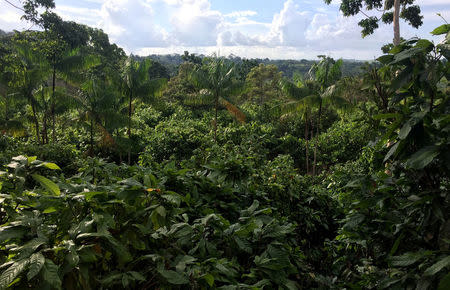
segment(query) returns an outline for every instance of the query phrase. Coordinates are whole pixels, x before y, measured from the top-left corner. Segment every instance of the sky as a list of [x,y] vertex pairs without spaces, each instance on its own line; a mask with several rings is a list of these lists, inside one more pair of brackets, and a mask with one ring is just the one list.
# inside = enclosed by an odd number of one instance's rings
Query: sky
[[[376,33],[363,39],[360,28],[357,24],[365,16],[344,17],[339,10],[339,1],[333,0],[332,5],[326,5],[323,0],[103,0],[55,0],[56,7],[55,11],[65,20],[74,21],[101,29],[109,35],[111,42],[116,43],[128,53],[140,55],[182,53],[186,50],[192,53],[209,55],[214,53],[222,56],[235,55],[248,58],[293,59],[316,59],[318,55],[326,55],[336,58],[367,60],[373,60],[381,54],[380,46],[392,41],[393,35],[392,26],[382,24]],[[418,29],[413,28],[401,21],[401,36],[405,38],[418,37],[426,38],[438,43],[442,38],[433,37],[429,34],[434,28],[445,23],[437,13],[450,22],[450,0],[415,0],[422,10],[424,25]],[[20,20],[22,13],[4,0],[0,0],[0,29],[6,31],[30,29],[30,23]],[[20,7],[20,0],[7,0]],[[377,15],[374,11],[368,11],[368,15]]]

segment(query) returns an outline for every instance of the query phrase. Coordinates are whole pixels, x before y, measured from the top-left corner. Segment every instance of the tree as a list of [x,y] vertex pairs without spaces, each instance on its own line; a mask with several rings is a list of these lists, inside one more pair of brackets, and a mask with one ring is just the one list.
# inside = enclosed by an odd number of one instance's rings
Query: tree
[[[153,62],[149,59],[146,59],[140,62],[135,61],[131,56],[125,62],[122,73],[124,95],[128,98],[128,127],[127,134],[129,139],[131,139],[131,131],[132,123],[131,119],[133,111],[133,99],[140,99],[146,102],[154,102],[156,93],[161,91],[166,82],[166,79],[160,78],[150,78],[149,72]],[[131,149],[128,150],[128,163],[131,164]]]
[[190,80],[190,76],[195,69],[197,69],[196,65],[190,62],[184,62],[179,66],[177,75],[173,77],[169,80],[165,89],[163,92],[163,97],[166,101],[171,102],[183,102],[191,95],[196,93],[196,89]]
[[[394,37],[393,41],[395,46],[400,43],[400,28],[399,19],[402,18],[415,28],[421,27],[423,16],[420,15],[421,11],[420,7],[414,4],[415,0],[384,0],[386,1],[378,0],[342,0],[341,2],[340,9],[345,16],[353,16],[360,13],[367,17],[357,24],[362,27],[362,36],[364,37],[373,33],[379,26],[379,22],[381,21],[388,24],[393,23]],[[380,17],[374,16],[369,16],[364,10],[369,11],[376,10],[382,13]],[[324,0],[326,4],[331,4],[331,0]]]
[[247,88],[246,95],[251,99],[257,99],[260,106],[267,100],[279,97],[281,92],[279,84],[282,78],[282,74],[275,65],[268,65],[260,64],[256,67],[253,67],[247,76],[246,80],[246,84]]
[[[324,105],[329,105],[339,109],[350,104],[340,96],[340,88],[336,86],[336,82],[341,78],[342,74],[341,70],[342,60],[335,61],[334,59],[322,55],[318,57],[322,60],[313,65],[310,70],[310,79],[304,83],[298,80],[296,84],[284,81],[283,86],[283,91],[293,100],[284,105],[284,111],[289,112],[298,112],[302,114],[302,117],[305,121],[305,139],[308,140],[308,123],[311,123],[311,140],[316,135],[316,141],[314,147],[314,152],[312,174],[316,175],[317,159],[317,150],[318,142],[317,137],[320,133],[322,113]],[[317,124],[312,123],[311,118],[313,109],[317,109]],[[307,163],[306,168],[308,172],[308,160],[309,158],[308,149],[306,149],[306,157]],[[314,134],[314,125],[316,131]],[[308,143],[305,145],[308,147]]]
[[36,140],[39,145],[41,143],[38,113],[39,102],[36,97],[36,93],[46,80],[49,74],[49,65],[43,56],[29,46],[24,44],[15,44],[15,55],[19,65],[15,68],[14,72],[13,81],[19,95],[27,100],[32,110],[32,117],[35,127]]
[[234,95],[242,90],[242,83],[237,79],[236,68],[232,62],[227,62],[221,58],[214,57],[206,62],[195,70],[192,75],[192,79],[195,86],[201,90],[199,95],[196,101],[200,101],[202,103],[213,103],[215,113],[214,122],[214,139],[216,142],[217,132],[217,123],[218,109],[220,104],[226,107],[228,111],[232,113],[236,118],[242,122],[245,120],[245,116],[237,107],[233,105],[229,97]]
[[313,138],[314,134],[314,125],[312,117],[312,109],[316,107],[319,102],[318,97],[316,93],[319,89],[316,82],[311,81],[303,82],[300,78],[296,78],[294,82],[288,81],[286,80],[282,81],[282,88],[284,93],[291,100],[283,105],[282,110],[285,114],[298,114],[305,123],[305,127],[304,138],[306,143],[305,148],[305,167],[306,173],[310,173],[309,156],[309,140]]

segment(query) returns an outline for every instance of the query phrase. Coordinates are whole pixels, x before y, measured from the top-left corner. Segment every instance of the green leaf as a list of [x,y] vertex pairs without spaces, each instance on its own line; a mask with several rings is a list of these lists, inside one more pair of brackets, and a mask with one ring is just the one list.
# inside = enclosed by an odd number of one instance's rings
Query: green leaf
[[45,162],[41,165],[49,169],[54,170],[61,170],[61,168],[57,165],[54,163]]
[[44,214],[51,213],[58,211],[55,207],[50,207],[46,209],[43,211]]
[[158,206],[155,210],[160,216],[165,217],[166,215],[166,209],[162,206]]
[[6,241],[7,240],[16,238],[20,238],[25,235],[26,231],[25,228],[21,227],[1,227],[0,230],[0,242]]
[[399,256],[394,256],[389,259],[391,263],[393,266],[404,267],[409,266],[417,262],[427,254],[427,252],[409,252]]
[[106,192],[84,192],[80,193],[82,196],[83,194],[86,200],[87,201],[88,201],[92,200],[95,196],[100,195],[106,195]]
[[29,280],[30,280],[39,273],[44,265],[45,261],[45,257],[43,256],[41,252],[37,252],[39,253],[34,253],[30,258],[30,263],[29,270],[27,274],[28,281]]
[[214,276],[208,273],[206,274],[202,277],[206,282],[207,282],[210,287],[213,287],[214,283]]
[[445,290],[450,289],[450,272],[445,276],[443,276],[445,277],[441,279],[439,283],[438,288],[437,290]]
[[46,282],[54,287],[54,288],[61,289],[61,285],[62,283],[60,278],[58,274],[58,269],[60,268],[49,259],[45,259],[45,263],[43,269],[43,277]]
[[409,121],[405,123],[401,129],[399,133],[399,138],[402,140],[406,138],[410,132],[412,128],[411,124]]
[[450,30],[450,24],[444,24],[434,29],[431,33],[431,34],[435,35],[439,35],[448,33]]
[[1,274],[0,279],[0,289],[3,289],[8,287],[16,278],[19,274],[23,272],[29,263],[29,259],[24,259],[15,262]]
[[384,162],[386,162],[397,150],[400,144],[400,142],[398,142],[394,145],[393,145],[386,155],[383,161]]
[[433,46],[434,46],[432,42],[426,39],[421,39],[417,42],[416,46],[419,47],[426,49],[426,50],[431,48],[431,50]]
[[143,275],[138,272],[132,271],[128,272],[128,274],[130,274],[135,280],[142,281],[146,281],[146,279]]
[[52,181],[42,176],[37,174],[33,174],[32,177],[37,181],[51,194],[59,196],[60,194],[60,190],[58,186]]
[[426,276],[430,276],[434,275],[440,271],[444,268],[450,265],[450,255],[442,259],[425,270],[424,275]]
[[406,166],[413,169],[421,169],[423,168],[433,161],[434,158],[439,155],[439,148],[436,146],[427,146],[418,151],[411,156],[406,162]]
[[383,64],[387,64],[391,62],[394,58],[394,56],[392,55],[384,55],[382,56],[378,58],[377,57],[377,61],[378,61]]
[[172,270],[158,270],[158,271],[169,283],[177,285],[187,284],[189,281],[185,276],[179,273]]

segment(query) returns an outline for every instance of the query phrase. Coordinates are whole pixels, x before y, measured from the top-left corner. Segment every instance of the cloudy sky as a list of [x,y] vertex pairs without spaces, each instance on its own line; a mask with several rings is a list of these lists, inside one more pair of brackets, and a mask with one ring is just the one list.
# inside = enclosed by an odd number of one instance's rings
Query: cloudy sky
[[[247,58],[298,59],[313,59],[321,53],[337,58],[360,59],[369,60],[379,56],[381,46],[391,41],[393,37],[392,26],[382,25],[375,34],[362,40],[358,23],[363,16],[344,18],[339,11],[339,0],[328,6],[321,0],[103,0],[56,0],[56,12],[66,20],[70,20],[103,29],[110,37],[111,41],[124,48],[126,52],[140,55],[178,53],[187,50],[191,52],[207,54],[216,53],[226,56],[232,54]],[[424,25],[418,30],[410,27],[405,23],[401,22],[401,35],[405,38],[417,36],[427,38],[439,42],[438,38],[432,38],[429,32],[446,22],[435,13],[439,13],[450,22],[450,0],[415,0],[421,6],[424,17]],[[0,0],[0,29],[7,31],[28,29],[31,24],[20,21],[21,11],[12,7],[4,0]],[[7,0],[12,3],[20,6],[20,0]],[[374,15],[373,11],[367,14]]]

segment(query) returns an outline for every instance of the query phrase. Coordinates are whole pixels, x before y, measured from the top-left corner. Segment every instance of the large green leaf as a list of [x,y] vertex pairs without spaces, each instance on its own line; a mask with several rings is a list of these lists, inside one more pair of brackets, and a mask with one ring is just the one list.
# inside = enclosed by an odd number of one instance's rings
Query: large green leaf
[[16,278],[19,274],[23,272],[28,265],[29,263],[29,259],[24,259],[15,262],[1,274],[0,279],[0,289],[4,289],[8,287]]
[[406,165],[408,167],[414,169],[421,169],[423,168],[433,161],[434,158],[439,155],[439,148],[436,146],[428,146],[423,148],[415,153],[407,160]]
[[444,24],[434,29],[431,33],[431,34],[435,35],[439,35],[448,33],[450,30],[450,24]]
[[0,230],[0,242],[6,241],[7,240],[16,238],[20,238],[25,235],[26,231],[26,229],[22,227],[1,227]]
[[32,177],[37,181],[51,194],[59,196],[60,194],[60,190],[57,184],[56,184],[52,181],[42,176],[37,174],[33,174]]
[[400,256],[394,256],[389,259],[390,261],[393,266],[404,267],[409,266],[417,262],[429,253],[427,252],[410,252],[404,254]]
[[43,277],[45,281],[53,287],[57,289],[61,289],[61,285],[62,283],[60,278],[58,272],[59,267],[55,264],[49,259],[45,259],[45,263],[43,269]]
[[30,258],[30,263],[29,270],[27,274],[28,281],[29,280],[30,280],[39,273],[44,265],[45,261],[45,257],[43,256],[41,252],[37,252],[39,253],[34,253]]
[[189,281],[185,276],[179,273],[172,270],[161,270],[163,269],[157,271],[169,282],[169,283],[177,285],[187,284]]
[[444,268],[450,265],[450,255],[446,257],[437,262],[425,270],[424,275],[426,276],[430,276],[434,275],[440,271]]

